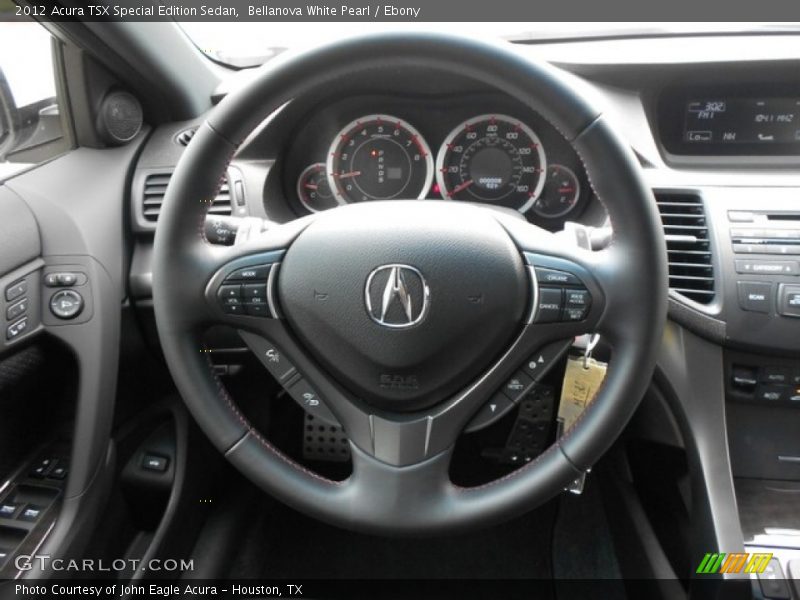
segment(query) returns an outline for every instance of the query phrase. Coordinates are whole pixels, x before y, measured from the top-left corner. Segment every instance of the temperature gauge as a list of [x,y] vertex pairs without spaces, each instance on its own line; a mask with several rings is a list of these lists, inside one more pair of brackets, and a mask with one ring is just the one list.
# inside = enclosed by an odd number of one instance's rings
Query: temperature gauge
[[544,188],[541,194],[533,206],[533,211],[541,217],[550,218],[559,218],[564,216],[574,209],[580,197],[580,182],[575,173],[567,167],[559,164],[552,164],[548,166]]
[[298,197],[305,208],[312,212],[319,212],[337,206],[338,204],[329,186],[327,176],[325,163],[315,163],[303,170],[299,177],[297,184],[297,191]]

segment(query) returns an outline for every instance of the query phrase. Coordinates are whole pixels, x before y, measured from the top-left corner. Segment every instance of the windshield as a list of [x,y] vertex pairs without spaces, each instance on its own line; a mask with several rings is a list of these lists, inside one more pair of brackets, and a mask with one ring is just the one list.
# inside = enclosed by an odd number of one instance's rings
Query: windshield
[[800,23],[722,23],[604,22],[576,22],[523,23],[517,22],[447,23],[373,23],[368,26],[358,22],[316,22],[236,23],[183,22],[179,24],[196,45],[212,59],[236,67],[247,67],[259,65],[287,49],[306,44],[311,40],[322,43],[354,36],[368,31],[373,32],[405,30],[429,30],[450,31],[464,35],[491,36],[519,42],[530,42],[552,40],[585,39],[615,36],[628,37],[690,33],[696,34],[711,33],[787,31],[800,32]]

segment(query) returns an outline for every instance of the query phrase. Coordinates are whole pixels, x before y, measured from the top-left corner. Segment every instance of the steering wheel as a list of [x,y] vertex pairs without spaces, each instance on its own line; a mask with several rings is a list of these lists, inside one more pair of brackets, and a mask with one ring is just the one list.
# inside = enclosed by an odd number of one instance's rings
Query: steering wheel
[[[523,513],[553,497],[600,458],[628,422],[651,378],[667,313],[667,253],[656,205],[630,149],[562,71],[523,56],[511,45],[437,34],[402,34],[360,37],[269,61],[248,85],[224,98],[198,130],[172,175],[155,236],[153,292],[157,326],[164,354],[178,390],[202,429],[233,465],[268,493],[311,516],[346,528],[379,533],[438,533],[492,523]],[[241,245],[213,246],[204,238],[204,219],[232,156],[246,137],[284,103],[356,72],[407,67],[413,64],[453,72],[489,84],[526,104],[552,123],[577,150],[610,217],[614,235],[608,247],[594,252],[578,248],[519,218],[486,207],[452,201],[378,202],[344,206],[277,226]],[[504,477],[478,487],[464,488],[450,482],[449,467],[455,442],[478,411],[531,357],[563,350],[576,335],[599,332],[613,351],[604,384],[575,425],[538,457]],[[201,333],[214,323],[235,327],[268,367],[278,348],[308,390],[309,407],[323,404],[343,427],[351,445],[352,473],[345,481],[331,481],[297,463],[275,448],[244,416],[215,375],[200,342]],[[243,314],[224,298],[249,280],[266,297],[262,314]],[[553,312],[553,298],[579,290],[585,299],[581,310]]]

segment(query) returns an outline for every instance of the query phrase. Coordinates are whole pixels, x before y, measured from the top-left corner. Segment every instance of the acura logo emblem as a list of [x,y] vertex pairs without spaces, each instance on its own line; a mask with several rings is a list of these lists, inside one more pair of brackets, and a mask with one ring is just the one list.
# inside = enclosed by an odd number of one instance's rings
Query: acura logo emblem
[[401,264],[391,264],[379,267],[372,271],[367,279],[365,289],[365,301],[368,314],[378,324],[391,328],[409,328],[419,323],[426,317],[429,307],[429,290],[426,282],[420,271],[413,267]]

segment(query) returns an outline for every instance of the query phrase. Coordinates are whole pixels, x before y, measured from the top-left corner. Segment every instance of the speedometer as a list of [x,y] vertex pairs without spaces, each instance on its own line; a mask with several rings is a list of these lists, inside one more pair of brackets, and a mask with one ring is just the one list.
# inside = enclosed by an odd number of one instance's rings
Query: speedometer
[[539,138],[529,126],[510,116],[489,114],[475,117],[457,126],[446,138],[437,156],[436,171],[437,182],[445,198],[490,203],[508,207],[524,212],[531,208],[540,194],[545,182],[543,175],[546,165],[545,153]]
[[344,127],[331,144],[327,162],[328,181],[335,198],[340,204],[373,200],[406,199],[420,199],[426,196],[433,180],[433,159],[428,145],[416,129],[400,119],[387,115],[369,115],[356,120]]

